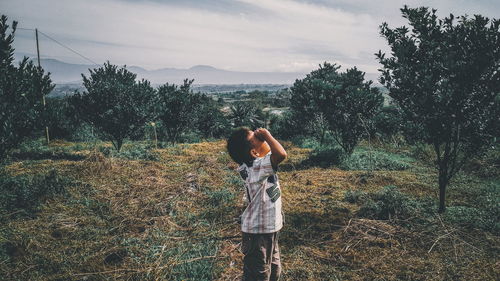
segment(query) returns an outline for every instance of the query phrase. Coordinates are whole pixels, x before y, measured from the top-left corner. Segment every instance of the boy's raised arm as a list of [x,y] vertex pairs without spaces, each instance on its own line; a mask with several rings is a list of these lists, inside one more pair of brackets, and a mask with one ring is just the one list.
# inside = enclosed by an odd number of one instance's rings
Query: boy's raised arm
[[272,153],[271,156],[271,163],[273,166],[273,168],[277,169],[279,163],[286,159],[287,155],[287,154],[285,150],[281,144],[274,138],[268,130],[263,128],[260,128],[255,131],[255,134],[265,140],[269,145]]

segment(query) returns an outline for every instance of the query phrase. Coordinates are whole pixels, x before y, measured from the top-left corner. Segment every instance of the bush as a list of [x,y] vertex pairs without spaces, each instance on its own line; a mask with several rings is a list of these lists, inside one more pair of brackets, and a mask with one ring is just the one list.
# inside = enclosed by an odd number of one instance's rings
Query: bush
[[474,158],[468,163],[463,167],[463,170],[469,173],[473,173],[481,177],[489,177],[493,178],[496,177],[500,177],[500,145],[496,145],[486,151],[485,153]]
[[[500,216],[500,182],[493,180],[488,182],[475,186],[472,190],[468,183],[457,187],[463,189],[454,191],[463,194],[468,198],[468,206],[450,206],[446,211],[444,217],[448,222],[469,228],[478,228],[483,230],[492,231],[498,234],[500,231],[500,223],[498,219]],[[470,177],[468,175],[463,176]]]
[[334,146],[329,146],[327,147],[319,147],[313,150],[310,155],[308,159],[304,160],[301,164],[308,166],[317,166],[325,168],[334,165],[338,165],[342,162],[345,157],[345,153],[340,147]]
[[319,141],[314,138],[310,137],[302,136],[296,136],[291,139],[292,143],[302,148],[307,148],[314,149],[320,147],[319,142]]
[[44,202],[48,198],[58,195],[67,195],[66,186],[72,182],[68,179],[59,175],[55,169],[51,169],[47,174],[41,174],[33,176],[26,175],[16,176],[12,176],[4,174],[0,175],[0,210],[8,212],[23,210],[28,214],[36,211],[40,204]]
[[361,201],[366,197],[366,193],[362,191],[358,190],[352,190],[350,189],[346,191],[344,195],[344,199],[343,200],[350,203],[357,203]]
[[390,219],[397,219],[404,220],[412,218],[423,211],[422,205],[417,201],[405,194],[399,191],[396,186],[385,186],[383,189],[375,193],[370,194],[363,203],[357,214],[359,216],[368,218],[385,220]]
[[474,208],[476,207],[458,206],[451,206],[447,208],[444,216],[447,221],[451,223],[470,228],[472,227],[481,229],[486,230],[490,230],[497,233],[500,232],[500,223],[498,220],[498,205],[496,209],[497,216],[491,216],[492,214],[484,209]]
[[344,159],[340,166],[342,169],[349,170],[405,170],[411,168],[411,159],[400,155],[390,153],[383,151],[377,151],[375,150],[371,152],[371,154],[369,150],[362,149],[358,149],[349,157]]

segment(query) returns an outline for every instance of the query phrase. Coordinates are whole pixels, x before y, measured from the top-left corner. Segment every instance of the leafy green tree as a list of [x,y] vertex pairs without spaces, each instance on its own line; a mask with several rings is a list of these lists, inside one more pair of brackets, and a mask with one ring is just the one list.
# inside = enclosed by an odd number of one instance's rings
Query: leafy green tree
[[291,92],[289,88],[285,88],[287,89],[282,89],[277,91],[273,97],[272,101],[271,101],[273,106],[280,107],[288,107],[290,106],[290,102]]
[[221,137],[226,135],[230,129],[230,125],[228,120],[221,111],[219,103],[211,98],[205,95],[199,95],[197,103],[198,104],[196,112],[196,122],[198,130],[204,138],[208,138]]
[[318,134],[310,130],[318,126],[310,126],[311,122],[318,122],[318,115],[322,124],[325,118],[329,125],[329,129],[334,132],[333,136],[335,140],[342,148],[347,155],[351,155],[355,147],[366,130],[365,126],[379,110],[383,103],[383,97],[377,88],[371,87],[372,81],[364,82],[364,72],[360,71],[355,67],[342,72],[338,72],[339,66],[325,62],[318,70],[314,70],[303,79],[296,81],[291,89],[291,109],[297,124],[302,124],[301,130],[310,134]]
[[250,103],[242,102],[243,101],[238,101],[231,104],[230,108],[230,112],[228,117],[234,127],[247,126],[251,128],[255,128],[264,126],[264,122],[263,122],[261,117],[262,113],[260,109],[256,106]]
[[84,84],[86,91],[82,93],[77,93],[73,95],[71,101],[74,106],[79,117],[96,128],[101,135],[105,138],[111,141],[116,150],[120,151],[122,145],[124,140],[142,127],[148,120],[152,119],[152,107],[155,91],[147,80],[136,81],[136,74],[129,71],[124,67],[120,68],[107,62],[101,67],[91,70],[88,78],[82,74]]
[[4,157],[9,150],[16,147],[21,142],[23,138],[33,135],[33,131],[41,126],[43,108],[42,103],[42,97],[51,92],[55,85],[52,84],[49,74],[44,74],[44,70],[36,66],[26,57],[21,61],[17,67],[13,65],[14,59],[14,49],[12,45],[14,41],[14,37],[17,25],[17,21],[13,21],[10,34],[8,31],[7,16],[2,15],[0,19],[0,157]]
[[411,8],[405,6],[401,9],[403,17],[408,20],[412,30],[405,26],[392,29],[384,22],[380,27],[380,32],[386,39],[391,49],[392,56],[388,57],[380,51],[376,55],[382,65],[380,82],[386,86],[393,101],[402,109],[405,119],[414,123],[423,130],[418,137],[426,143],[433,145],[437,157],[436,163],[439,174],[439,212],[445,212],[445,196],[446,188],[450,180],[467,160],[487,149],[499,134],[498,126],[500,122],[499,103],[494,101],[500,92],[500,20],[494,19],[490,20],[480,15],[476,15],[472,18],[463,15],[457,19],[451,14],[443,19],[438,19],[436,12],[425,7]]
[[390,139],[402,131],[402,120],[400,111],[397,106],[389,105],[384,107],[374,116],[373,121],[374,131],[372,134],[376,135],[380,138],[386,140]]
[[73,140],[73,137],[77,130],[81,130],[82,122],[76,115],[73,107],[70,103],[68,97],[60,97],[58,98],[48,98],[45,113],[45,117],[46,123],[49,128],[51,139],[62,139]]
[[156,99],[156,113],[157,119],[161,121],[164,130],[169,140],[174,144],[178,141],[181,134],[190,130],[190,126],[196,118],[196,112],[198,104],[198,100],[197,95],[192,92],[191,87],[194,80],[185,79],[183,83],[180,87],[174,84],[167,83],[158,87]]

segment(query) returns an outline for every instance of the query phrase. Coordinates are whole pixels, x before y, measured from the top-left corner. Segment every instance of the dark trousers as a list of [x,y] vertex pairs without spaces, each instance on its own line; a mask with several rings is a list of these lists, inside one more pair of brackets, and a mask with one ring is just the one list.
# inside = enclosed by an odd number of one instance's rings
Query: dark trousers
[[274,281],[279,280],[281,273],[280,253],[278,243],[278,232],[266,234],[252,234],[242,232],[242,251],[244,255],[243,262],[243,281]]

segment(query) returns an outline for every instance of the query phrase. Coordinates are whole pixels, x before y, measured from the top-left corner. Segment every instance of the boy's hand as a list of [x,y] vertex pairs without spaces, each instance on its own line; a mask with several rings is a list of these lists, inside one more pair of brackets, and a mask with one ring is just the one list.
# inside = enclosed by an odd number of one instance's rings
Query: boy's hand
[[259,128],[254,131],[255,136],[261,140],[262,141],[263,141],[267,140],[270,135],[271,135],[269,131],[267,129],[263,128]]
[[267,129],[263,128],[258,129],[253,132],[255,136],[263,141],[266,141],[269,145],[272,153],[271,156],[271,162],[273,166],[274,170],[277,170],[277,165],[285,159],[286,159],[287,155],[286,151],[285,150],[282,146],[271,134]]

